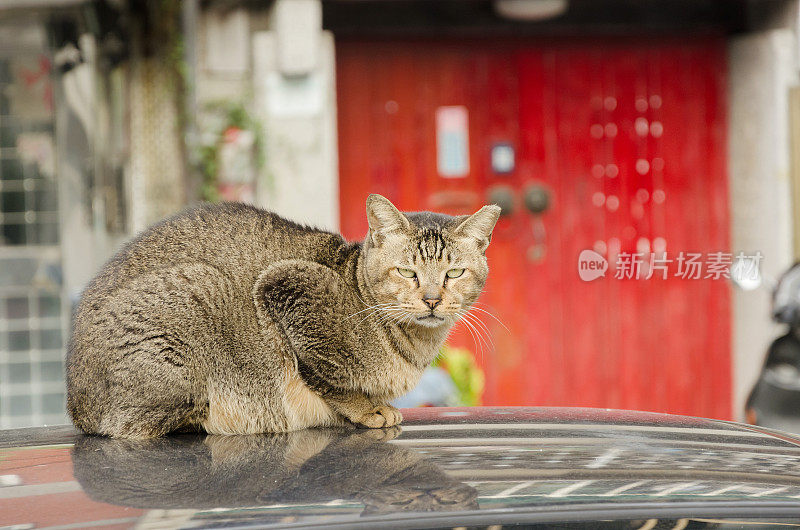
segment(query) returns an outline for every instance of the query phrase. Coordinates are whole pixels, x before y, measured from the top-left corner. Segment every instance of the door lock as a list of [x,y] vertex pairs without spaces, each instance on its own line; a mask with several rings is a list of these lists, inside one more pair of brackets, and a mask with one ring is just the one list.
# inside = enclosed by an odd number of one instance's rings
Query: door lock
[[541,214],[547,211],[550,206],[550,192],[544,185],[538,184],[531,184],[525,188],[523,199],[525,207],[533,214]]
[[514,211],[514,191],[510,186],[504,185],[497,185],[489,188],[488,199],[490,204],[494,204],[500,206],[501,209],[500,216],[505,217],[512,215]]

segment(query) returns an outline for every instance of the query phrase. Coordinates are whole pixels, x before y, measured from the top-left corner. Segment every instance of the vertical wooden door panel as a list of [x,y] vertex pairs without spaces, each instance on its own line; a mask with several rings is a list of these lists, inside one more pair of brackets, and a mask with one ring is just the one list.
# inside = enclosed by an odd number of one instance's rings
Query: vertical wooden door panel
[[[362,206],[368,192],[384,193],[404,210],[433,209],[456,214],[471,212],[488,201],[488,193],[498,185],[514,191],[514,214],[499,220],[488,254],[492,271],[481,302],[503,321],[508,331],[490,318],[481,318],[494,343],[493,347],[462,328],[452,341],[475,351],[487,375],[486,404],[566,405],[632,408],[730,418],[730,338],[728,285],[722,280],[676,278],[677,262],[671,263],[669,278],[633,279],[615,279],[613,267],[605,278],[583,283],[577,273],[577,256],[583,249],[593,249],[613,261],[622,253],[666,252],[673,260],[682,252],[729,252],[726,170],[725,57],[723,40],[644,41],[630,40],[595,42],[338,41],[337,62],[342,229],[347,238],[362,238],[367,229]],[[463,178],[444,178],[437,173],[435,110],[443,106],[464,106],[468,111],[469,173]],[[552,208],[543,214],[533,215],[522,206],[525,190],[532,185],[544,186],[551,194]],[[515,170],[508,175],[491,170],[491,148],[501,142],[515,147]]]

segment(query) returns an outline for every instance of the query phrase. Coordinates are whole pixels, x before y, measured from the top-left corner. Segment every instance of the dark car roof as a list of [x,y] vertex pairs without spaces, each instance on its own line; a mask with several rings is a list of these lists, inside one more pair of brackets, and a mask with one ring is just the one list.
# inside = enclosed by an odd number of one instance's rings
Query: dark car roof
[[316,429],[278,435],[238,436],[179,435],[155,440],[120,440],[80,435],[69,426],[0,431],[0,526],[34,524],[38,527],[157,524],[161,527],[344,526],[452,527],[497,524],[613,520],[694,518],[698,521],[742,519],[785,521],[800,521],[800,440],[796,436],[735,423],[661,414],[608,410],[541,408],[498,408],[442,409],[406,409],[402,430]]

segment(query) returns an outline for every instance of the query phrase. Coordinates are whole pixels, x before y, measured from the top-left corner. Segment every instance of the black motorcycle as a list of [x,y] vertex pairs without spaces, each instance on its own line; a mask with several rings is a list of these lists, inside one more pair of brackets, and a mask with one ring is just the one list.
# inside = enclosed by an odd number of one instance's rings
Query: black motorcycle
[[746,419],[748,423],[765,427],[796,433],[800,432],[800,262],[784,273],[778,281],[772,295],[773,309],[772,318],[777,322],[788,324],[788,331],[771,343],[762,369],[758,379],[746,402]]

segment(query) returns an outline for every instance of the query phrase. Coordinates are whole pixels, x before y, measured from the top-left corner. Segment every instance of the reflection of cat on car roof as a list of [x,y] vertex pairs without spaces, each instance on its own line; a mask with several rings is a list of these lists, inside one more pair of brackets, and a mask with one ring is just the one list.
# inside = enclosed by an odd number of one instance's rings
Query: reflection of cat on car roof
[[451,478],[439,467],[415,452],[384,441],[397,435],[398,429],[377,430],[349,430],[317,429],[281,434],[237,436],[190,435],[148,440],[133,440],[81,437],[73,449],[74,475],[90,497],[96,501],[141,508],[189,508],[202,509],[264,505],[274,503],[323,503],[338,499],[357,501],[365,505],[363,515],[404,511],[431,511],[477,509],[477,493],[475,489]]

